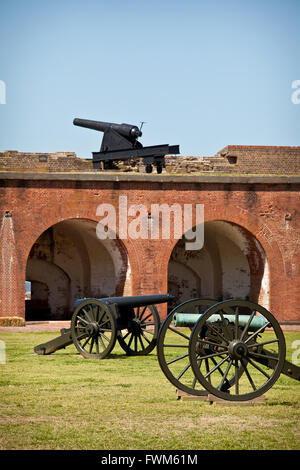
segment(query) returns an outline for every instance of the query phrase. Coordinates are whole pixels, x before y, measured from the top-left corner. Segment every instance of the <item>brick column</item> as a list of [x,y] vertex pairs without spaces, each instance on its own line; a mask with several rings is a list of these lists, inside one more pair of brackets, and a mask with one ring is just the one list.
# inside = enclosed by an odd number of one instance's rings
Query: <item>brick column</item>
[[12,214],[7,210],[2,218],[0,229],[0,289],[1,293],[0,306],[0,317],[17,316],[25,318],[25,313],[24,309],[25,301],[25,278],[23,283],[22,280],[24,275],[19,266],[19,262],[18,258],[15,238],[14,223]]
[[[167,294],[168,282],[168,274],[169,248],[170,240],[135,240],[134,243],[128,244],[128,253],[130,261],[132,274],[132,295],[148,295]],[[167,304],[159,304],[157,307],[162,320],[167,314]]]

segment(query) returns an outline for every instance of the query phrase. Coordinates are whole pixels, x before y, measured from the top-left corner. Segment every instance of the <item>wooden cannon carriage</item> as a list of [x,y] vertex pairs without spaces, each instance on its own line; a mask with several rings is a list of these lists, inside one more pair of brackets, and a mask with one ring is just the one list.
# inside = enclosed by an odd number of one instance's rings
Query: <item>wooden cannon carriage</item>
[[161,325],[158,337],[157,350],[160,367],[167,378],[177,389],[191,395],[212,395],[219,398],[232,401],[241,401],[252,400],[260,396],[272,387],[282,373],[300,382],[300,368],[286,360],[286,347],[284,335],[279,324],[272,314],[264,308],[256,303],[244,300],[228,300],[220,302],[209,299],[193,299],[182,303],[173,309]]
[[117,340],[125,352],[129,355],[145,355],[149,353],[155,348],[160,324],[160,318],[155,304],[166,303],[174,298],[169,295],[145,295],[143,296],[111,297],[99,299],[91,298],[80,299],[75,302],[70,328],[61,330],[61,336],[35,347],[34,351],[40,355],[47,355],[73,344],[81,355],[85,358],[104,359],[113,349]]
[[244,300],[228,300],[220,302],[210,299],[195,298],[182,303],[172,310],[161,324],[155,304],[165,303],[175,298],[170,295],[148,295],[144,296],[114,297],[100,299],[81,299],[75,302],[70,328],[61,330],[61,336],[35,347],[34,351],[40,355],[50,354],[73,343],[80,354],[85,358],[102,359],[108,356],[117,340],[127,355],[147,355],[157,346],[158,362],[167,379],[179,390],[192,395],[205,396],[209,395],[231,401],[241,401],[252,400],[262,395],[273,386],[282,373],[300,382],[300,368],[286,360],[286,347],[284,335],[278,322],[270,312],[256,303]]

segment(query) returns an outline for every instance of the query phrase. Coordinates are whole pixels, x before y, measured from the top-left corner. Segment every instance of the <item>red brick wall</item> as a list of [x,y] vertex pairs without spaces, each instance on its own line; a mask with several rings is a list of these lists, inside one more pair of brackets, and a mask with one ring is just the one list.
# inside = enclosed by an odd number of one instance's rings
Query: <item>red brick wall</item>
[[231,170],[235,173],[250,174],[262,174],[266,175],[273,174],[281,174],[300,175],[300,147],[264,146],[247,146],[229,145],[218,153],[227,161],[227,171]]
[[[100,179],[88,180],[49,180],[0,179],[0,251],[2,258],[0,269],[0,316],[13,315],[24,316],[25,274],[27,259],[32,246],[39,236],[49,227],[67,218],[85,218],[97,221],[96,210],[100,203],[110,203],[117,207],[119,195],[127,195],[129,204],[145,204],[150,209],[151,204],[158,203],[204,204],[205,221],[222,220],[239,225],[248,231],[258,240],[265,251],[269,263],[270,279],[270,301],[269,310],[281,321],[300,321],[300,244],[299,240],[300,226],[299,208],[300,204],[299,183],[269,183],[225,182],[220,178],[219,182],[199,182],[186,179],[178,182],[162,178],[156,181],[154,176],[138,181],[138,174],[133,181],[119,180],[104,181]],[[128,240],[120,241],[126,250],[130,261],[132,276],[132,295],[142,294],[167,293],[167,275],[169,258],[177,240]],[[166,306],[159,306],[162,317],[166,312]]]
[[[166,156],[165,160],[167,173],[193,173],[197,172],[208,173],[218,173],[278,175],[300,175],[300,147],[248,146],[229,145],[212,157],[186,156]],[[61,172],[78,171],[82,172],[93,171],[92,159],[78,158],[74,152],[38,153],[27,153],[10,150],[0,153],[0,171],[45,172]],[[129,161],[118,162],[118,166],[121,171],[145,171],[142,159]]]
[[15,171],[28,172],[26,171],[43,172],[91,171],[93,168],[91,159],[86,159],[78,158],[75,153],[71,152],[41,153],[27,153],[9,150],[11,151],[5,151],[0,153],[0,167],[1,171]]

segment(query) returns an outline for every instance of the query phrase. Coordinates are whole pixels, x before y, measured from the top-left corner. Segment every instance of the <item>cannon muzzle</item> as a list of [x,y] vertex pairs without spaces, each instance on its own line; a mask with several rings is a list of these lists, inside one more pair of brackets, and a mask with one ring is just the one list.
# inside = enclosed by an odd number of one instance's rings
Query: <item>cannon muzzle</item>
[[105,132],[112,128],[115,131],[119,134],[131,140],[136,140],[137,138],[142,136],[142,133],[138,127],[134,125],[123,123],[124,124],[119,124],[107,122],[98,121],[75,118],[73,121],[73,124],[80,127],[83,127],[98,131]]

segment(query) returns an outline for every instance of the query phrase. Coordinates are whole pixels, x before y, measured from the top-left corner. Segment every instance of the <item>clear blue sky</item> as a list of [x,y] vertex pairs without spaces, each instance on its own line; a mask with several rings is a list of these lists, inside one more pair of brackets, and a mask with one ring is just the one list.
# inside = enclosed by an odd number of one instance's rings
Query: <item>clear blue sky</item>
[[291,103],[292,82],[300,78],[300,0],[117,0],[25,0],[0,0],[0,79],[6,83],[6,104],[0,104],[0,150],[13,149],[25,152],[75,151],[79,157],[88,157],[101,146],[102,133],[73,126],[73,117],[137,124],[144,120],[142,145],[179,144],[182,155],[212,155],[228,144],[251,145],[300,145],[300,105]]

